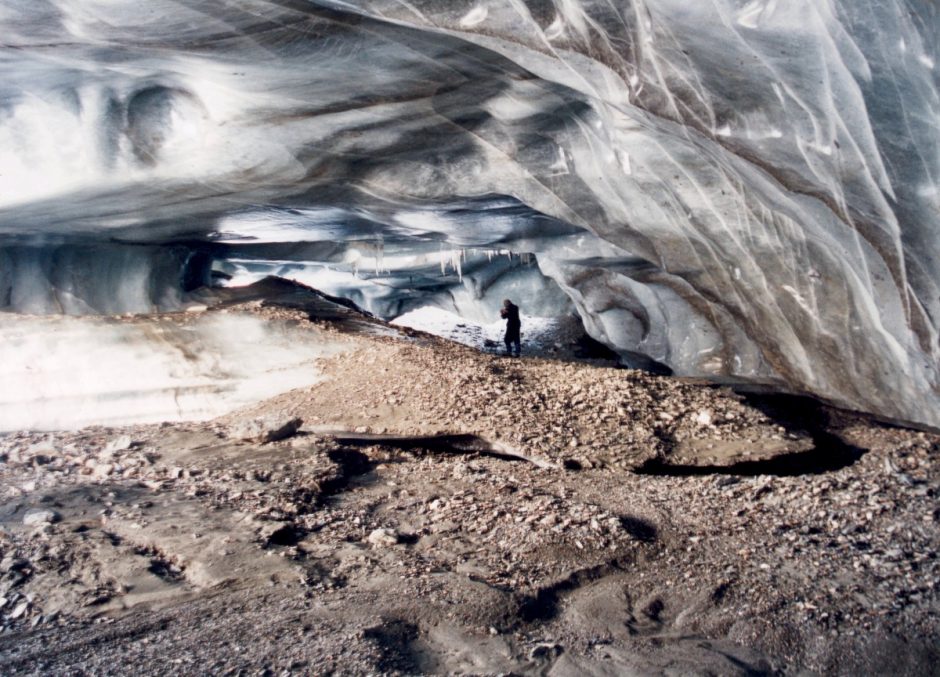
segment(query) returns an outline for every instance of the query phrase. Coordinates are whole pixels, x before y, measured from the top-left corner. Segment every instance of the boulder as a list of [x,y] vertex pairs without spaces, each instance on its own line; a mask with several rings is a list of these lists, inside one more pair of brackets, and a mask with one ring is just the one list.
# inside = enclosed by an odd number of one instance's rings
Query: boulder
[[44,524],[50,524],[59,521],[61,518],[57,512],[49,509],[29,509],[23,517],[23,524],[26,526],[38,526]]
[[399,540],[398,534],[392,529],[380,528],[372,531],[367,538],[367,541],[375,547],[388,547],[397,544]]
[[302,419],[289,417],[285,415],[269,415],[238,422],[229,427],[227,436],[234,439],[239,439],[250,442],[263,444],[289,438],[297,433],[303,423]]

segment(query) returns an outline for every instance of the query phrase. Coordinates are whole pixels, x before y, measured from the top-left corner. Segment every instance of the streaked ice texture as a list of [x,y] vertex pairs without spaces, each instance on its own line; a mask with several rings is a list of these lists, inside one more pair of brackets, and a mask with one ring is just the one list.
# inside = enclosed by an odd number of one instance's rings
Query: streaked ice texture
[[[512,287],[531,305],[572,304],[593,336],[628,355],[638,353],[669,365],[677,372],[769,382],[883,415],[940,425],[937,360],[940,319],[940,73],[940,6],[930,0],[442,0],[258,1],[2,0],[0,15],[0,307],[19,312],[136,312],[172,307],[216,272],[239,276],[288,265],[297,277],[321,275],[388,317],[426,304],[484,315],[496,309],[497,293]],[[530,266],[491,267],[488,251],[531,254]]]

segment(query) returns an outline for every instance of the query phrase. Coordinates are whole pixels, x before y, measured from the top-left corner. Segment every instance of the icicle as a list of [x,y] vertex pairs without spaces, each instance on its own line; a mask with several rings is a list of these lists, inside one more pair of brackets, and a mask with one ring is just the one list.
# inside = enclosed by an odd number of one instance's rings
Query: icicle
[[465,256],[464,249],[453,249],[445,251],[442,245],[440,253],[441,269],[442,275],[446,275],[448,267],[452,267],[462,282],[462,260]]

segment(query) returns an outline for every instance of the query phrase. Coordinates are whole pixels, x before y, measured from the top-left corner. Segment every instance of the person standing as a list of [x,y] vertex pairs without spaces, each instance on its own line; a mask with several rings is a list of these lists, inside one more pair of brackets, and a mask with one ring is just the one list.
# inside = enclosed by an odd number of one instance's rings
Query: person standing
[[[503,306],[500,311],[500,316],[507,321],[504,339],[507,355],[521,356],[521,324],[518,306],[514,305],[508,298],[503,301]],[[515,353],[513,353],[513,345],[515,349]]]

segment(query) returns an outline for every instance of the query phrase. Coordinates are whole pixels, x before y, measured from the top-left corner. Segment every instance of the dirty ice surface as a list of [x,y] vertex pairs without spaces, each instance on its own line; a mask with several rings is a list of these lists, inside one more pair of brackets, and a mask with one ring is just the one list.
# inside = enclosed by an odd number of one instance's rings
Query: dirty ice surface
[[299,332],[292,323],[237,314],[210,313],[199,316],[179,314],[173,316],[121,318],[3,315],[0,319],[0,431],[22,430],[74,429],[93,424],[111,425],[209,419],[291,389],[311,385],[319,380],[316,360],[342,351],[341,343],[307,327]]

